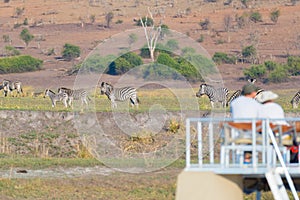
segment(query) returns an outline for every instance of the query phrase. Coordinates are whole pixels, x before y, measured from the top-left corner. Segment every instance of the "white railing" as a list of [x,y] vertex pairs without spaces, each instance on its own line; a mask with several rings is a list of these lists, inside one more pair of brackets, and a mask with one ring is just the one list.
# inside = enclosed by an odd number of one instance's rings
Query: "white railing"
[[[300,135],[300,126],[296,124],[300,122],[300,118],[295,118],[275,119],[277,120],[286,120],[291,126],[285,126],[285,130],[282,129],[284,126],[278,126],[272,124],[275,120],[264,119],[235,119],[235,123],[232,118],[188,118],[186,121],[186,170],[209,171],[213,171],[220,174],[257,174],[264,175],[271,170],[280,167],[283,171],[295,199],[299,199],[290,174],[295,174],[300,175],[300,160],[296,163],[290,164],[290,154],[288,149],[283,143],[282,139],[284,131],[288,131],[289,132],[287,137],[291,140],[297,137],[297,131]],[[251,163],[243,164],[244,153],[248,151],[252,152],[252,158]],[[237,141],[235,135],[241,135],[248,140],[248,145]],[[197,149],[192,152],[192,148]],[[231,138],[228,139],[228,133]],[[299,151],[298,156],[299,159]]]

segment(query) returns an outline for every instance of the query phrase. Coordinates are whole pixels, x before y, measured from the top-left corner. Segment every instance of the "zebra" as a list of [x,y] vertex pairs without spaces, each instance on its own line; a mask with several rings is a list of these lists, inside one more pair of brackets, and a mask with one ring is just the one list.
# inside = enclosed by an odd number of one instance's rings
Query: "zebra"
[[[226,105],[227,106],[229,106],[233,100],[242,95],[242,90],[236,90],[228,99]],[[253,78],[246,80],[250,83],[254,84],[256,81],[256,79]],[[256,96],[261,92],[265,90],[261,88],[258,88],[258,90]],[[256,99],[256,98],[257,97],[253,98]]]
[[102,82],[100,88],[100,92],[102,95],[105,94],[111,102],[111,106],[116,109],[117,105],[115,101],[124,101],[128,99],[129,99],[132,107],[134,106],[138,107],[139,101],[136,89],[132,87],[114,88],[111,84],[104,82]]
[[20,94],[21,96],[21,92],[23,95],[23,90],[21,81],[17,81],[3,80],[2,85],[4,92],[5,98],[8,94],[9,93],[13,91],[13,90],[17,90],[17,94]]
[[47,96],[51,99],[52,105],[52,107],[55,107],[57,101],[61,101],[67,109],[68,105],[67,102],[68,98],[68,94],[66,93],[62,93],[54,94],[56,93],[49,89],[46,89],[44,93],[44,98],[48,97]]
[[300,91],[298,91],[293,97],[290,103],[292,104],[292,108],[296,109],[297,107],[298,109],[298,106],[300,98]]
[[199,91],[196,94],[197,97],[201,97],[203,95],[207,95],[210,101],[212,109],[213,107],[214,109],[214,103],[217,102],[221,102],[222,106],[224,107],[226,106],[226,102],[228,94],[228,89],[223,87],[221,88],[217,88],[216,90],[213,86],[206,84],[201,84],[200,87]]
[[241,96],[242,91],[241,90],[237,90],[227,99],[226,106],[228,107],[234,99],[235,99],[240,96]]
[[88,103],[87,99],[90,100],[90,98],[88,96],[87,91],[83,89],[78,89],[74,90],[67,88],[63,87],[59,87],[61,88],[58,88],[58,93],[64,93],[68,94],[68,103],[71,108],[72,104],[72,101],[75,100],[81,100],[82,105],[84,104],[88,105]]

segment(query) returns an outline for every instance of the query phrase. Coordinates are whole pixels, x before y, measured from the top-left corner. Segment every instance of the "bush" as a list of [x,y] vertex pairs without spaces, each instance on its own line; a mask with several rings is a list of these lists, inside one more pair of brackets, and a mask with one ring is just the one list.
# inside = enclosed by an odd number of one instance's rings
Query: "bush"
[[173,51],[180,49],[179,48],[178,41],[174,39],[171,39],[167,41],[166,46],[168,48]]
[[266,67],[266,68],[268,71],[272,71],[277,67],[277,63],[276,63],[272,61],[265,61],[264,64]]
[[10,73],[18,73],[22,72],[35,71],[41,69],[43,61],[32,57],[27,55],[23,55],[21,56],[17,56],[6,58],[1,58],[0,61],[0,72],[1,74]]
[[121,58],[123,58],[130,63],[133,67],[138,66],[143,64],[142,58],[135,53],[131,52],[127,53],[121,56]]
[[255,23],[263,21],[262,20],[262,16],[258,11],[254,11],[256,12],[253,12],[250,14],[249,19]]
[[295,75],[293,76],[300,75],[300,57],[293,56],[289,56],[291,57],[288,57],[287,63],[288,71],[290,74],[291,75]]
[[85,61],[85,62],[73,69],[73,70],[77,70],[80,68],[85,71],[90,71],[94,72],[105,73],[110,69],[108,69],[109,65],[117,58],[113,55],[108,55],[104,57],[103,57],[99,55],[95,54],[88,57]]
[[282,82],[286,82],[288,79],[288,73],[284,66],[280,65],[281,66],[277,66],[269,75],[268,78],[270,82],[278,83]]
[[[145,25],[146,23],[146,26],[153,26],[154,22],[152,18],[146,17],[142,17],[142,20]],[[142,26],[141,20],[139,18],[136,22],[137,27],[138,26]]]
[[65,60],[70,61],[74,59],[75,58],[80,56],[81,52],[79,47],[71,44],[66,43],[63,48],[62,56]]
[[111,75],[120,75],[125,73],[131,69],[133,66],[124,58],[120,57],[118,58],[112,62],[109,66],[108,72],[107,73]]
[[254,65],[252,66],[248,69],[244,69],[243,71],[244,75],[248,78],[262,78],[266,73],[266,66],[264,65]]
[[20,51],[15,48],[16,47],[9,46],[5,46],[5,51],[7,56],[15,56],[20,55]]
[[280,10],[277,9],[277,10],[272,11],[270,14],[270,18],[272,22],[277,23],[278,19],[280,15]]
[[210,27],[210,21],[207,17],[204,21],[199,22],[199,24],[203,30],[208,30]]
[[223,63],[230,64],[235,64],[237,60],[236,57],[232,56],[228,56],[226,53],[220,52],[216,52],[213,56],[212,58],[215,63],[219,64]]
[[256,56],[256,49],[252,44],[251,46],[247,46],[242,49],[242,56],[246,58],[254,56]]

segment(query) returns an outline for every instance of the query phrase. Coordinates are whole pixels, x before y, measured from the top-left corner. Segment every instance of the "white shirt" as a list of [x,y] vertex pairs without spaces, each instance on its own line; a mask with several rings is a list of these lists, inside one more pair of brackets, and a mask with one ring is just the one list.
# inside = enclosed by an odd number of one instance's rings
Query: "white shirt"
[[[258,118],[259,116],[259,111],[262,105],[254,99],[249,97],[241,96],[232,101],[231,104],[230,110],[231,112],[232,118],[237,119],[242,119],[249,118],[247,119]],[[245,122],[247,121],[242,121]]]
[[[279,104],[272,102],[267,102],[269,103],[262,104],[261,108],[259,112],[259,117],[262,118],[277,119],[281,119],[285,118],[283,109],[282,108]],[[288,125],[288,123],[284,120],[280,120],[272,121],[271,119],[271,123],[279,125]]]

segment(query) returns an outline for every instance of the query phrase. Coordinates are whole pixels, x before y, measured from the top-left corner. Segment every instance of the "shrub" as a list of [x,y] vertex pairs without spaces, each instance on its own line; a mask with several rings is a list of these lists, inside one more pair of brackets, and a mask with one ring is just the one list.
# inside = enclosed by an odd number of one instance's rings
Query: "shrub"
[[75,58],[80,56],[81,52],[79,47],[71,44],[66,43],[63,48],[62,55],[62,56],[65,60],[70,61],[74,59]]
[[262,16],[258,11],[254,11],[256,12],[253,12],[250,14],[249,19],[255,23],[263,21],[262,20]]
[[208,30],[210,27],[210,21],[207,17],[204,21],[199,22],[199,24],[203,30]]
[[266,68],[268,71],[272,71],[277,67],[277,63],[276,63],[272,61],[265,61],[264,64],[266,67]]
[[5,51],[7,56],[13,56],[20,55],[20,51],[18,51],[15,47],[11,46],[5,46]]
[[213,56],[212,58],[215,63],[219,64],[223,63],[230,64],[235,64],[237,59],[235,59],[237,58],[233,56],[229,56],[225,53],[221,52],[216,52]]
[[252,44],[251,46],[247,46],[242,49],[242,56],[246,58],[253,56],[256,56],[256,49]]
[[244,75],[248,78],[262,78],[266,73],[266,69],[265,65],[254,65],[252,66],[248,69],[244,69],[243,71]]
[[202,43],[204,40],[204,36],[205,35],[201,34],[199,39],[197,39],[197,42]]
[[[153,26],[154,22],[152,18],[144,17],[142,17],[142,22],[147,26]],[[136,21],[136,25],[138,26],[142,26],[141,20],[140,19]]]
[[278,83],[282,82],[286,82],[288,79],[288,73],[284,66],[280,65],[278,66],[269,74],[268,78],[270,82]]
[[272,11],[270,14],[270,18],[272,22],[277,23],[278,19],[280,15],[280,10],[277,9],[277,10]]
[[168,48],[173,51],[176,50],[180,49],[179,48],[178,41],[174,39],[171,39],[167,41],[166,46]]
[[300,75],[300,57],[293,56],[289,56],[291,57],[288,57],[287,63],[288,71],[290,74],[291,75]]
[[110,13],[107,13],[105,17],[106,23],[107,28],[110,28],[110,24],[114,16],[112,12],[108,12]]
[[10,73],[15,73],[24,72],[33,71],[41,69],[43,61],[32,57],[27,55],[20,55],[22,56],[17,56],[6,58],[1,58],[0,61],[0,72],[1,74]]
[[121,56],[121,58],[123,58],[130,63],[133,67],[138,66],[143,64],[142,58],[135,53],[131,52],[127,53]]
[[108,72],[107,73],[111,75],[120,75],[125,73],[131,69],[133,66],[124,58],[120,57],[118,58],[112,62],[109,66]]
[[124,21],[119,19],[114,23],[118,24],[122,24],[123,22]]
[[7,43],[11,41],[10,36],[8,35],[3,35],[2,37],[4,42]]
[[96,54],[89,56],[85,61],[85,62],[80,65],[75,67],[73,70],[77,70],[80,68],[82,68],[82,70],[95,72],[106,73],[109,69],[108,70],[109,65],[117,58],[113,55],[108,55],[103,57],[97,54]]

